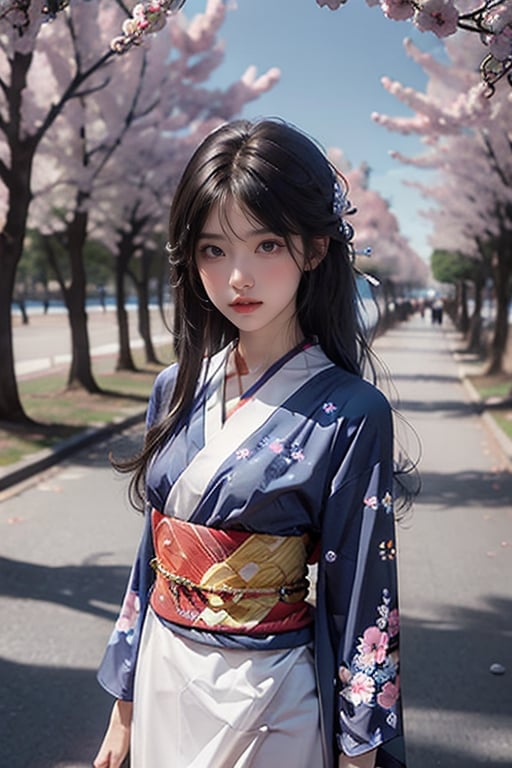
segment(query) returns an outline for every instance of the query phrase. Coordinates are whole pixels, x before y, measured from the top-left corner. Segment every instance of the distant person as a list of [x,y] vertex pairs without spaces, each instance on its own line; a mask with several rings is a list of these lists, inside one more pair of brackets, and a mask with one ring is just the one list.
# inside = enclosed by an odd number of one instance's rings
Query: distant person
[[435,324],[441,325],[443,321],[443,311],[444,307],[443,302],[440,298],[434,301],[432,308],[432,323]]
[[[277,120],[228,123],[210,134],[193,154],[175,193],[170,216],[169,251],[176,306],[174,335],[178,362],[159,374],[149,403],[146,440],[141,455],[117,466],[133,472],[132,498],[145,508],[145,527],[121,612],[98,675],[103,686],[116,697],[108,729],[94,764],[95,768],[118,768],[131,746],[130,768],[371,768],[386,765],[387,742],[400,736],[396,551],[392,495],[394,480],[392,418],[388,400],[362,376],[369,352],[358,324],[346,182],[313,141],[297,129]],[[318,563],[315,611],[308,601],[307,563]]]
[[106,312],[106,290],[105,286],[102,285],[98,287],[98,292],[100,304],[103,310],[103,312]]
[[16,299],[16,303],[18,304],[22,319],[22,325],[29,325],[29,317],[26,306],[26,302],[24,296],[19,295]]

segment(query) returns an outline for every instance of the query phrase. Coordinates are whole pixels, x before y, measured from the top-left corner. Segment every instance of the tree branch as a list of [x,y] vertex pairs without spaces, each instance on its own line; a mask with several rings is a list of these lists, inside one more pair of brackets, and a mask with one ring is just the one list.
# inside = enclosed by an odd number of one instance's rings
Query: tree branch
[[110,50],[104,54],[84,71],[78,71],[68,85],[58,102],[51,107],[41,125],[34,135],[34,141],[37,145],[61,112],[64,106],[69,100],[77,95],[78,87],[107,63],[112,57],[116,55],[114,51]]

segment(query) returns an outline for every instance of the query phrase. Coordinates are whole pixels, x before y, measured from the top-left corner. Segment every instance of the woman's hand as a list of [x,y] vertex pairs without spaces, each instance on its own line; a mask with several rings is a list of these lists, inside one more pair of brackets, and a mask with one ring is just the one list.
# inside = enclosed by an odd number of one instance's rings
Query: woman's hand
[[338,768],[375,768],[377,751],[373,750],[357,757],[349,757],[342,754],[339,757]]
[[109,725],[98,753],[93,762],[93,768],[120,768],[129,750],[130,744],[131,723],[133,706],[131,702],[116,700],[112,709]]

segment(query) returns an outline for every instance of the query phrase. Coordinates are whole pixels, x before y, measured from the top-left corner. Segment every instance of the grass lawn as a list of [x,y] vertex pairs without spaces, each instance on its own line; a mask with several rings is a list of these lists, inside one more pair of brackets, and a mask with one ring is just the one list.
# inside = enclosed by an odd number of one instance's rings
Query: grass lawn
[[[512,439],[512,376],[507,373],[493,376],[472,376],[468,378],[484,401],[485,400],[489,401],[495,406],[488,409],[488,413],[492,416],[500,428],[508,437]],[[498,400],[503,400],[504,404],[498,407]]]
[[86,428],[106,425],[145,410],[150,392],[156,375],[163,366],[145,364],[141,357],[134,353],[135,364],[140,368],[135,372],[113,370],[115,360],[103,358],[94,365],[95,378],[102,390],[102,394],[90,394],[80,389],[66,389],[67,371],[35,376],[19,382],[20,397],[26,413],[37,424],[20,426],[0,423],[0,467],[10,465],[42,449],[50,447],[65,439],[77,434]]

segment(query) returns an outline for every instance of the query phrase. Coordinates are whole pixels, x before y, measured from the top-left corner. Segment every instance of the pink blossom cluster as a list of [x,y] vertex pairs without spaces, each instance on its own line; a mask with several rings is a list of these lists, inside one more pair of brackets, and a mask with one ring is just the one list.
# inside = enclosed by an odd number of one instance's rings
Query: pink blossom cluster
[[[369,6],[379,5],[385,16],[390,19],[400,21],[410,19],[419,30],[432,32],[441,38],[453,35],[460,27],[481,33],[484,44],[488,45],[493,56],[501,62],[512,56],[512,3],[508,0],[498,3],[494,0],[486,0],[479,9],[468,13],[460,12],[454,0],[366,0]],[[332,10],[338,10],[347,0],[315,0],[320,7],[326,6]]]
[[142,35],[149,32],[157,32],[165,26],[168,15],[179,10],[184,4],[186,0],[149,0],[149,1],[137,3],[132,10],[132,16],[123,23],[122,28],[122,36],[113,39],[111,45],[114,50],[121,52],[134,43],[140,42]]
[[489,30],[489,34],[483,36],[484,41],[489,47],[491,53],[497,60],[502,61],[512,56],[512,2],[504,2],[492,7],[484,14],[482,24],[485,28]]

